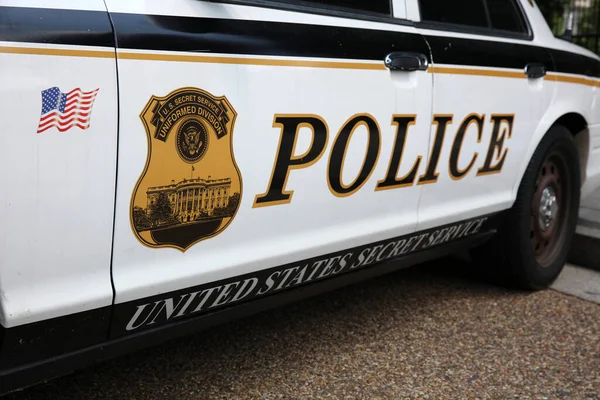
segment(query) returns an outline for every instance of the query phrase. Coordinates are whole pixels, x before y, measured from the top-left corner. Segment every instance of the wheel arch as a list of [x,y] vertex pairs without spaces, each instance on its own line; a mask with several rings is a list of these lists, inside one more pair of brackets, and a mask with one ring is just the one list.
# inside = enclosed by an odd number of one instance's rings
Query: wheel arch
[[570,131],[574,139],[575,144],[579,154],[581,178],[581,185],[583,185],[586,179],[586,174],[589,154],[590,142],[588,124],[584,116],[576,112],[570,112],[563,115],[550,126],[561,125]]
[[581,185],[585,184],[586,178],[590,147],[590,137],[587,119],[582,113],[575,111],[576,107],[561,108],[562,109],[555,108],[548,111],[532,136],[529,149],[521,167],[519,178],[513,187],[512,198],[516,199],[517,192],[530,160],[542,139],[551,128],[556,125],[561,125],[568,129],[572,135],[579,154],[580,162]]

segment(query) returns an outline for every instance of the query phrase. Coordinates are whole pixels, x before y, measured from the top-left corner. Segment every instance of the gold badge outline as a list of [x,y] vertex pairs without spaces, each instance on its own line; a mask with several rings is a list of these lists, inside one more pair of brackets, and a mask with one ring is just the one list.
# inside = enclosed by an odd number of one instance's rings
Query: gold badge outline
[[[183,253],[190,249],[200,242],[217,236],[223,232],[231,223],[235,218],[241,207],[243,196],[243,181],[241,172],[235,158],[233,148],[233,143],[235,128],[235,123],[238,116],[237,112],[226,96],[215,96],[211,93],[205,90],[191,86],[185,86],[172,91],[163,96],[152,95],[139,115],[145,130],[147,141],[147,155],[145,164],[142,172],[137,180],[131,195],[129,211],[130,226],[134,234],[140,243],[147,247],[154,249],[165,248],[171,248],[176,249]],[[135,228],[133,216],[133,211],[135,204],[135,198],[138,192],[140,186],[148,171],[152,157],[152,141],[151,129],[144,117],[150,108],[161,102],[182,92],[191,90],[199,92],[215,101],[224,101],[232,112],[230,135],[230,153],[233,166],[239,177],[239,192],[240,196],[238,206],[228,222],[214,233],[200,238],[192,243],[186,248],[172,244],[155,244],[149,243],[143,238]]]

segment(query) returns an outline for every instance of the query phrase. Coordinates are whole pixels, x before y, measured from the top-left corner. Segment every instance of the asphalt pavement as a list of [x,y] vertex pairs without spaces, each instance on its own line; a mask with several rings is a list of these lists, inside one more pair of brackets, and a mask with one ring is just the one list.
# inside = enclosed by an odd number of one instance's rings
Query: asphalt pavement
[[[375,399],[600,399],[600,306],[592,301],[600,285],[600,273],[567,267],[553,290],[528,293],[513,291],[478,282],[470,277],[465,261],[448,258],[355,285],[283,308],[231,323],[89,368],[78,373],[11,395],[8,399]],[[578,298],[582,280],[586,282],[587,300]]]

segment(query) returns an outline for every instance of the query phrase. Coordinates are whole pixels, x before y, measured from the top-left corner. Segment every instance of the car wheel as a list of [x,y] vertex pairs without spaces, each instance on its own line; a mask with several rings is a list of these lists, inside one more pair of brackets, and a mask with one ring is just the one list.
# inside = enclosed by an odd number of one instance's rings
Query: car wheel
[[519,188],[516,201],[494,238],[484,245],[474,250],[475,268],[497,283],[517,288],[533,290],[546,288],[557,278],[564,266],[576,227],[580,198],[580,170],[579,157],[571,134],[564,126],[554,125],[542,140],[530,161]]

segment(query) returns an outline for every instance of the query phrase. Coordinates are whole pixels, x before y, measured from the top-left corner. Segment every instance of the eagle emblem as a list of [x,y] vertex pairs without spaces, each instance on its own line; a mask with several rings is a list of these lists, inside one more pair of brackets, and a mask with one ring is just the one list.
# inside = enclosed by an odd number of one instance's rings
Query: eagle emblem
[[204,154],[208,144],[208,134],[206,129],[199,119],[192,117],[182,123],[177,135],[177,148],[180,156],[186,163],[194,163],[200,160]]

